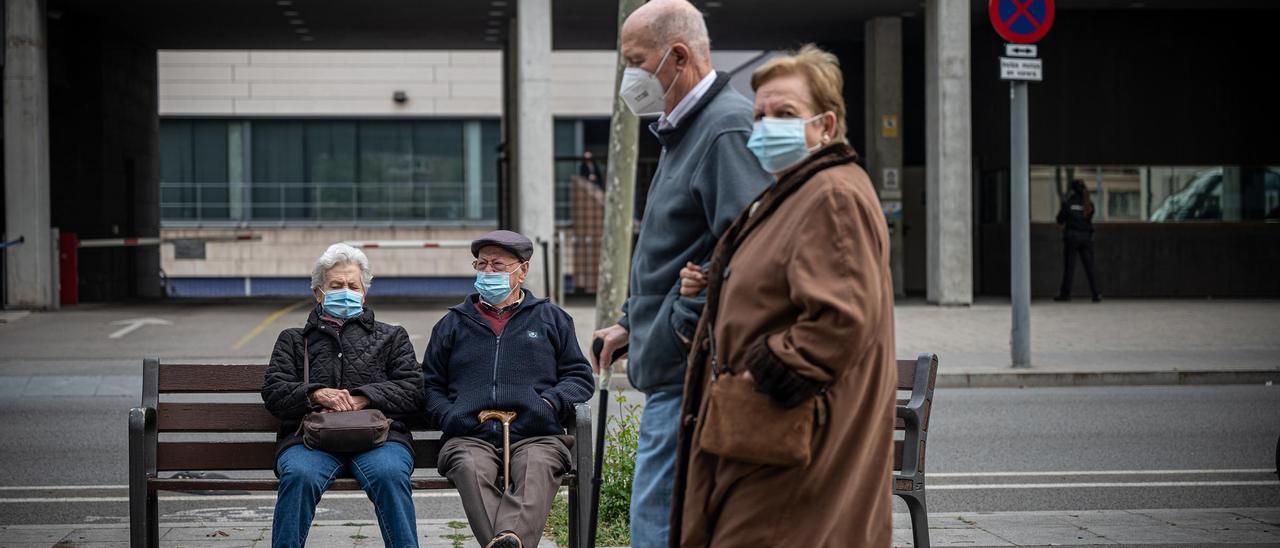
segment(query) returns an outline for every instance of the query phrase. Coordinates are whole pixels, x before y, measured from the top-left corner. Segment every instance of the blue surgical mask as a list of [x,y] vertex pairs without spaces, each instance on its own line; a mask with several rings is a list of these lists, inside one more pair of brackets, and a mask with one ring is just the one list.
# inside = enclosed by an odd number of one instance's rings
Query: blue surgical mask
[[805,137],[805,125],[824,116],[820,114],[809,119],[765,117],[754,123],[753,131],[746,145],[756,156],[765,170],[775,174],[785,171],[804,160],[810,153],[821,146],[807,147]]
[[503,302],[512,292],[512,288],[510,282],[510,272],[477,272],[476,277],[475,288],[479,293],[482,300],[491,305],[496,305]]
[[332,317],[342,319],[349,319],[358,315],[363,311],[363,297],[361,293],[348,289],[342,289],[325,293],[325,297],[322,306],[325,313]]

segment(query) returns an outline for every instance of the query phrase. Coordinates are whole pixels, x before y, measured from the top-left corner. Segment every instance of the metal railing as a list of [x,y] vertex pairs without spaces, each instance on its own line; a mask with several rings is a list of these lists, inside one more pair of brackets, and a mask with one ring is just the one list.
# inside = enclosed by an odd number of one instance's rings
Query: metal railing
[[161,219],[167,223],[266,223],[317,222],[386,224],[391,223],[492,223],[495,218],[496,199],[482,186],[469,188],[465,182],[393,182],[389,183],[341,182],[236,183],[232,182],[161,182]]

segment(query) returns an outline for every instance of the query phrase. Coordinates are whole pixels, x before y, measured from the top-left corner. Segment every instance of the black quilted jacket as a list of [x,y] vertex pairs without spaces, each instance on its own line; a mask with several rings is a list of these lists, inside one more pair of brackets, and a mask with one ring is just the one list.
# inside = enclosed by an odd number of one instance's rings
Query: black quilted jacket
[[[381,410],[388,417],[423,413],[423,390],[422,371],[405,328],[374,321],[374,312],[367,307],[361,316],[347,320],[339,331],[319,318],[318,307],[310,314],[305,327],[285,329],[278,336],[265,377],[261,395],[268,411],[282,421],[277,440],[277,454],[302,441],[296,433],[301,418],[313,409],[308,400],[309,393],[320,388],[339,388],[370,399],[369,408]],[[407,426],[394,420],[388,440],[402,443],[412,451],[412,438]],[[304,336],[308,342],[310,357],[310,384],[303,386],[303,366]]]

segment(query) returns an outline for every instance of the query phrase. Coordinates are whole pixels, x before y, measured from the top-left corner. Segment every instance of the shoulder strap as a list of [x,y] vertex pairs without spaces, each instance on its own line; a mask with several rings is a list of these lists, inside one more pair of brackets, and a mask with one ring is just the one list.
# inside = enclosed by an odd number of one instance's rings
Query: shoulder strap
[[304,342],[304,386],[309,384],[309,342],[305,333],[303,334]]

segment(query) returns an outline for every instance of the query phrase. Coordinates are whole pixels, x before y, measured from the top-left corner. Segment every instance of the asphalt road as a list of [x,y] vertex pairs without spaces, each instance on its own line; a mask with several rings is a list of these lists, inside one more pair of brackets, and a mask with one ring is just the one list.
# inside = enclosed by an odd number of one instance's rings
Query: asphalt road
[[[1280,434],[1280,387],[1248,386],[1025,389],[955,389],[938,391],[928,447],[930,512],[973,511],[1271,507],[1280,506],[1280,485],[1274,472],[1276,439]],[[0,524],[126,522],[126,414],[135,397],[12,396],[0,408],[0,458],[6,472],[0,476]],[[165,492],[161,499],[162,519],[172,521],[231,519],[238,521],[270,520],[273,493],[207,496]],[[333,493],[322,502],[316,519],[373,520],[372,506],[358,493]],[[454,494],[419,492],[415,497],[419,518],[463,517],[461,506]]]

